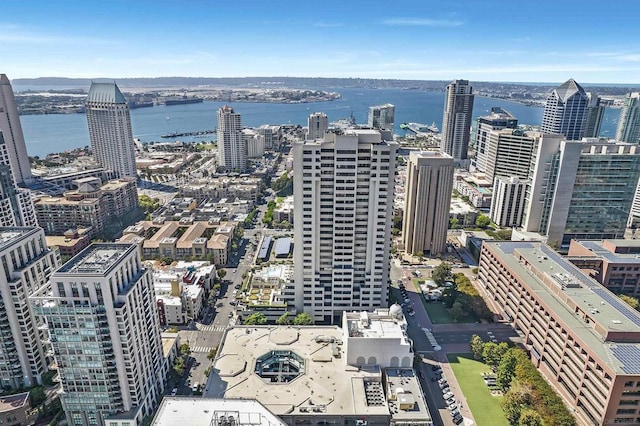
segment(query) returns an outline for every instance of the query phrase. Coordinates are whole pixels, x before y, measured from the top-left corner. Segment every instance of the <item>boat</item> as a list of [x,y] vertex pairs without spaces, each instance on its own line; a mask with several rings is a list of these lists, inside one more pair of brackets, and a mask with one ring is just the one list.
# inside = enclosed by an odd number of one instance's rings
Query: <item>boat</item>
[[407,129],[408,129],[409,125],[408,123],[401,123],[400,126],[400,128],[404,130]]
[[187,97],[186,95],[180,98],[168,98],[163,101],[166,106],[177,105],[187,104],[202,103],[204,99],[203,98],[193,97]]

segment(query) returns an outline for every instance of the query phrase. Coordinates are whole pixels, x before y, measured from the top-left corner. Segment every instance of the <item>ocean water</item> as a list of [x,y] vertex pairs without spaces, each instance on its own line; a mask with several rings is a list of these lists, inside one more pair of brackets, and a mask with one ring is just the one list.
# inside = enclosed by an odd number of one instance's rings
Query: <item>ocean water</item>
[[[369,106],[392,102],[396,106],[395,121],[395,133],[403,134],[398,125],[403,122],[434,123],[441,129],[444,100],[444,92],[432,92],[396,89],[372,89],[336,88],[331,90],[339,92],[343,97],[335,101],[300,104],[244,103],[228,103],[241,115],[243,126],[258,126],[262,124],[293,124],[306,125],[308,115],[313,112],[325,112],[331,122],[353,114],[358,123],[366,123]],[[222,102],[205,102],[198,104],[148,107],[130,110],[134,136],[144,142],[181,140],[187,142],[212,140],[214,135],[165,139],[159,136],[169,133],[202,131],[217,128],[216,110],[227,103]],[[34,115],[20,116],[29,155],[43,157],[47,154],[90,145],[85,114],[61,114],[57,115]],[[491,107],[501,106],[518,118],[520,124],[540,125],[544,108],[524,105],[503,100],[476,96],[474,104],[474,117],[487,114]],[[616,109],[606,109],[601,135],[611,137],[615,134],[615,127],[620,111]]]

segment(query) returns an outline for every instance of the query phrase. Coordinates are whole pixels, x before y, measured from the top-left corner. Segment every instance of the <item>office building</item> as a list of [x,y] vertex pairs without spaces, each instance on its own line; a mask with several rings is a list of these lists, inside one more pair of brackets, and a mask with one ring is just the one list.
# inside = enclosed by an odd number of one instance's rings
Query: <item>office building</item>
[[30,298],[36,312],[46,320],[61,383],[61,401],[69,425],[80,426],[96,425],[109,426],[111,417],[137,424],[146,416],[151,414],[161,399],[165,374],[159,322],[150,270],[144,268],[136,245],[107,243],[91,245],[65,264],[52,275],[50,288],[44,288]]
[[92,151],[96,161],[116,178],[131,177],[136,177],[135,148],[133,137],[128,103],[115,83],[100,83],[92,82],[86,101],[86,112]]
[[583,137],[599,137],[603,118],[605,111],[605,106],[600,97],[596,94],[592,92],[586,92],[588,101],[584,127]]
[[58,253],[47,247],[42,229],[35,227],[1,227],[0,232],[0,257],[2,261],[1,269],[4,273],[0,274],[0,347],[0,384],[3,388],[18,389],[42,384],[42,375],[48,371],[52,359],[46,354],[51,348],[45,343],[47,336],[44,330],[42,318],[34,314],[29,306],[27,298],[39,290],[46,287],[50,275],[61,263]]
[[499,107],[492,107],[489,115],[478,117],[475,122],[472,135],[475,151],[475,158],[473,162],[476,171],[485,172],[487,168],[488,152],[490,150],[489,141],[489,133],[492,131],[507,129],[517,129],[518,125],[517,119],[509,112]]
[[569,141],[544,137],[545,144],[540,144],[532,157],[532,165],[526,197],[523,227],[525,231],[539,233],[547,236],[548,243],[560,247],[568,247],[571,239],[615,239],[623,237],[640,174],[640,149],[638,145],[619,142],[601,142],[595,139],[580,141]]
[[322,112],[316,112],[309,115],[308,120],[308,129],[307,138],[308,140],[323,139],[328,129],[328,118],[326,114]]
[[500,317],[523,334],[524,343],[533,363],[562,396],[580,425],[639,424],[638,391],[640,387],[640,314],[545,244],[530,242],[503,242],[484,241],[478,268],[478,281],[486,301],[494,305]]
[[293,145],[294,167],[294,236],[295,285],[296,289],[295,304],[298,310],[309,313],[317,321],[336,322],[344,310],[368,310],[387,305],[391,229],[396,151],[397,145],[390,141],[391,133],[364,129],[328,132],[323,139],[299,141]]
[[616,140],[632,143],[640,143],[640,92],[634,92],[628,94],[624,101],[623,106],[621,110],[615,137]]
[[527,186],[527,181],[514,176],[508,177],[497,176],[494,180],[493,193],[490,210],[490,219],[500,227],[515,227],[520,226],[524,210],[525,198],[525,194]]
[[535,146],[540,143],[541,139],[554,136],[532,131],[524,131],[520,129],[513,129],[508,128],[504,129],[490,130],[486,133],[486,140],[484,143],[484,153],[478,155],[477,166],[477,170],[484,173],[486,180],[492,183],[496,176],[508,177],[513,176],[524,178],[528,177],[532,153]]
[[17,185],[21,185],[26,181],[30,180],[32,176],[20,120],[11,83],[5,74],[0,74],[0,131],[4,136],[6,146],[10,165],[12,172],[14,181]]
[[584,125],[586,121],[589,98],[583,88],[574,80],[570,79],[552,91],[552,92],[547,98],[543,114],[541,129],[542,133],[563,134],[567,140],[581,140],[584,134]]
[[38,224],[30,191],[17,187],[15,183],[9,156],[7,145],[4,140],[4,134],[0,131],[0,226],[4,227],[21,226],[37,226]]
[[446,87],[446,89],[441,140],[441,150],[455,159],[453,160],[466,160],[470,136],[470,130],[472,122],[472,117],[474,97],[473,92],[468,80],[455,80]]
[[410,152],[407,172],[405,202],[402,235],[402,240],[405,251],[414,255],[435,255],[444,252],[446,248],[447,231],[449,224],[449,213],[453,184],[454,165],[452,157],[443,153],[432,151]]
[[393,132],[394,123],[395,119],[395,106],[391,104],[387,103],[387,104],[369,107],[368,118],[368,125],[370,128],[386,130]]
[[247,148],[242,133],[241,115],[234,112],[233,108],[229,106],[222,106],[217,113],[218,125],[217,132],[218,154],[218,166],[227,171],[233,171],[242,172],[246,170],[247,164]]
[[150,426],[173,426],[181,424],[192,426],[286,426],[288,425],[274,415],[256,400],[217,398],[187,397],[182,396],[178,397],[165,397],[162,401],[158,410]]

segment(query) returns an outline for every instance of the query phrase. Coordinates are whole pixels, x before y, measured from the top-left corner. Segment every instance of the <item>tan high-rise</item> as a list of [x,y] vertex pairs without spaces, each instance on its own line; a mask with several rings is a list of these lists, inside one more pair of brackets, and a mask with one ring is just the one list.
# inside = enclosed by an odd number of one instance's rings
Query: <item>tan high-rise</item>
[[449,221],[449,210],[452,192],[454,168],[453,157],[441,152],[429,151],[425,152],[412,152],[409,159],[402,235],[404,248],[408,253],[425,255],[442,253],[446,247],[446,240]]

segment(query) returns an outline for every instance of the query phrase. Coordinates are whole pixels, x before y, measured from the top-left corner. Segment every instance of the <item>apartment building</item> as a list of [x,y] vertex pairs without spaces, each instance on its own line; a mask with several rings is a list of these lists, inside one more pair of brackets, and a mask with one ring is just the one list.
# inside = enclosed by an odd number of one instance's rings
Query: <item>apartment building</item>
[[446,87],[441,143],[441,150],[455,159],[453,160],[463,160],[467,159],[470,136],[470,130],[472,122],[474,95],[468,80],[455,80]]

